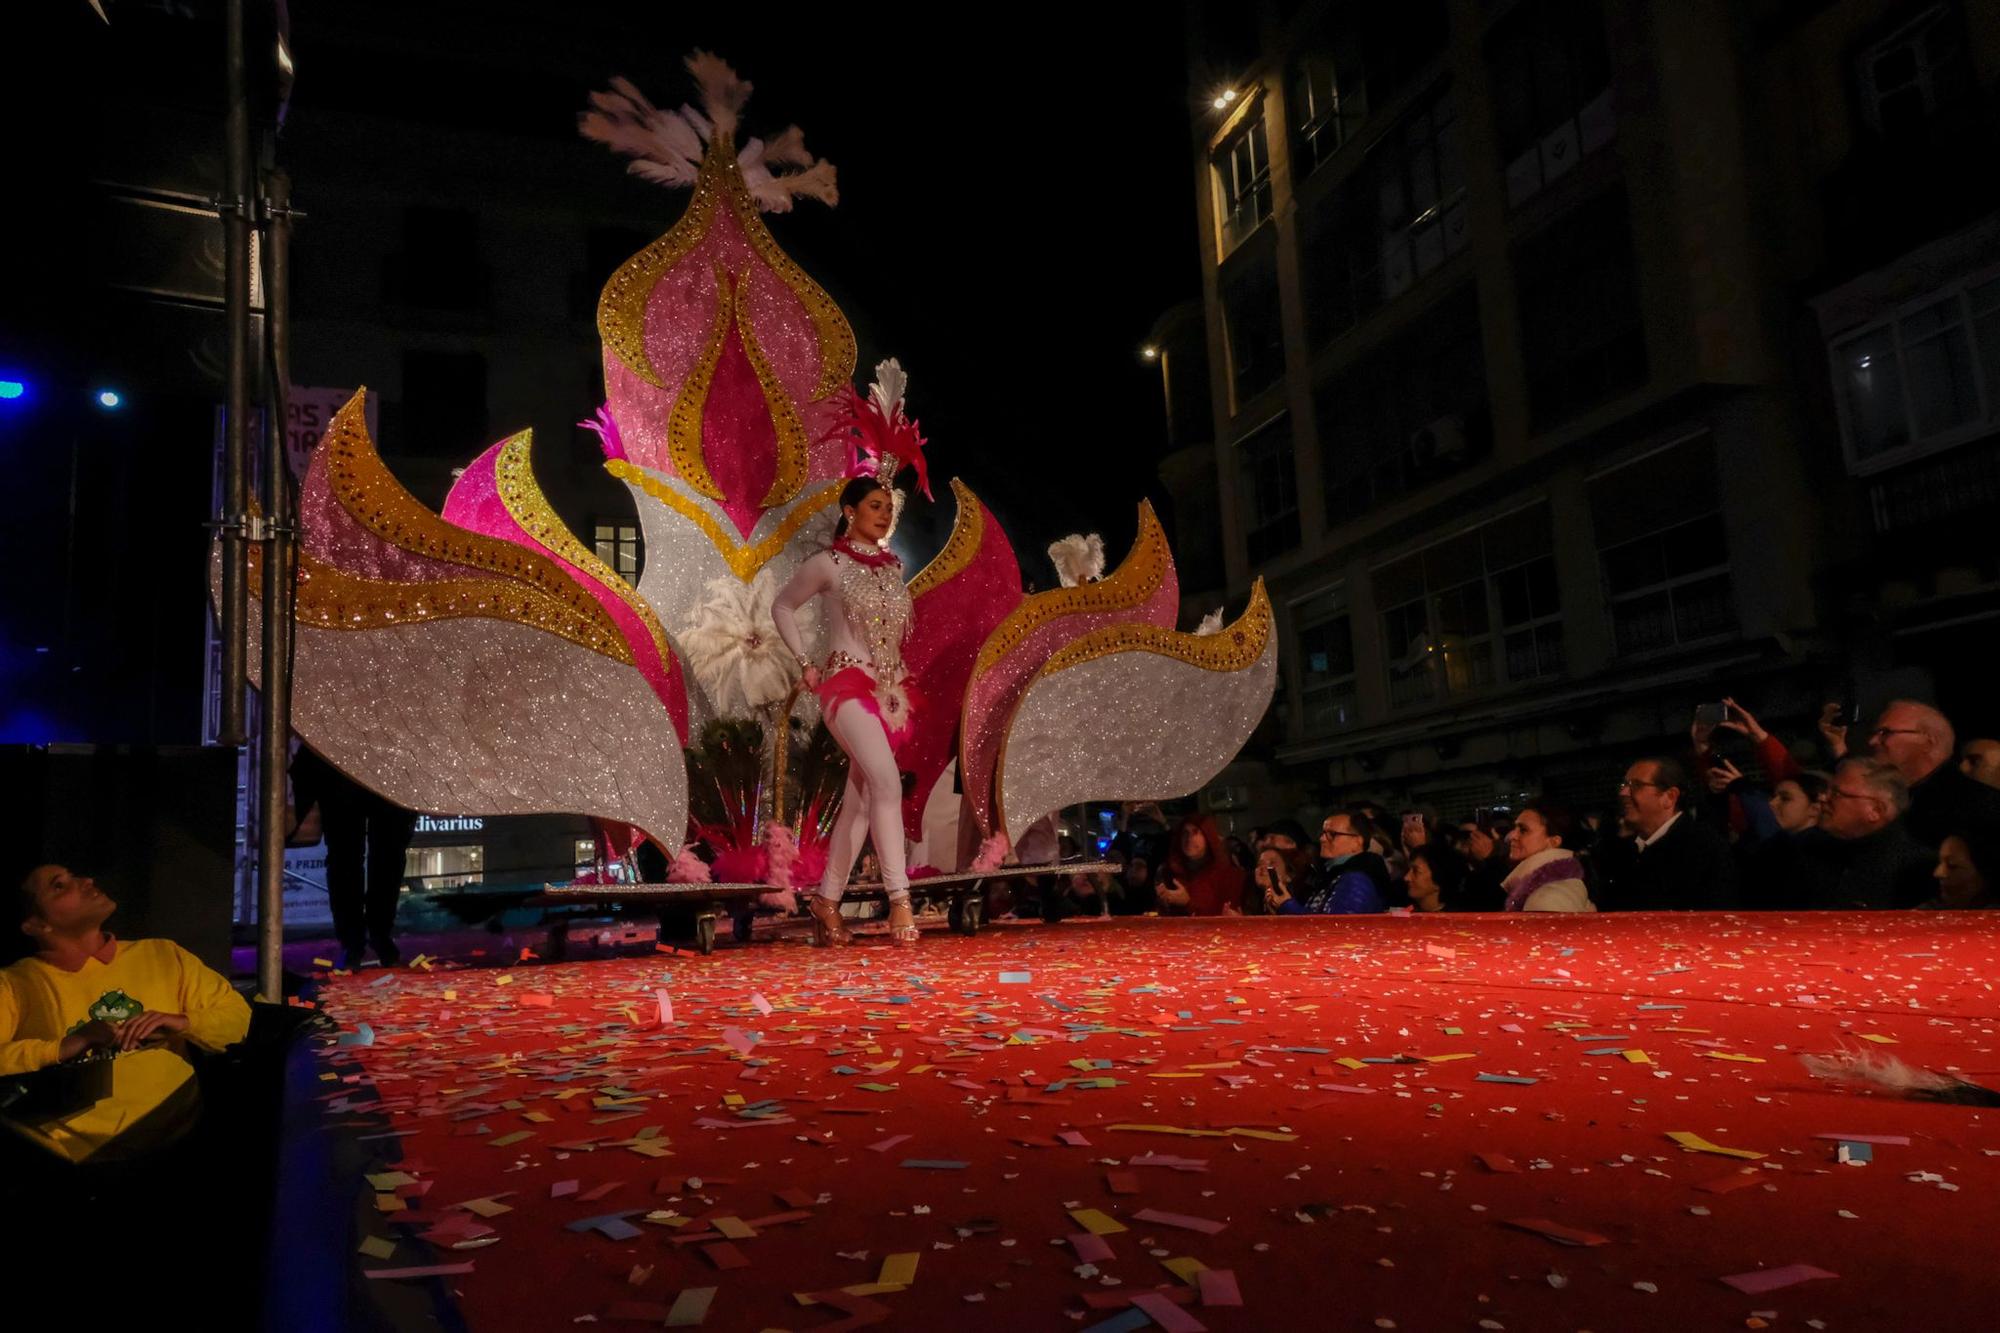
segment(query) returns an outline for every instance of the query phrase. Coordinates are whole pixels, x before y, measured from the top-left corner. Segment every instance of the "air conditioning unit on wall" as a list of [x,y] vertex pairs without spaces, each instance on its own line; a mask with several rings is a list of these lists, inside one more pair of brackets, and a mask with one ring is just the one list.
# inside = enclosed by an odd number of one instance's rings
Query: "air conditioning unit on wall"
[[1463,415],[1452,414],[1437,418],[1412,433],[1409,444],[1412,461],[1418,467],[1426,467],[1436,463],[1456,463],[1464,460],[1467,450]]

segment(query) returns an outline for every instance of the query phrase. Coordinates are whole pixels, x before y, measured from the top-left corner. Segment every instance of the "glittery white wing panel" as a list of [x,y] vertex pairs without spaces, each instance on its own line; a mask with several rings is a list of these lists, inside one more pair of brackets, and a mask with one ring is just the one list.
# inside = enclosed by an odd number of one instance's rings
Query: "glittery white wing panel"
[[[687,829],[687,778],[679,736],[650,684],[633,668],[528,626],[477,617],[346,631],[297,626],[292,724],[301,737],[343,772],[401,806],[434,814],[499,815],[570,812],[636,825],[673,853]],[[252,682],[261,685],[261,613],[252,599]]]
[[[666,628],[679,660],[687,660],[678,636],[706,596],[711,580],[728,577],[751,583],[762,569],[771,569],[774,586],[783,587],[805,557],[829,543],[839,482],[823,497],[824,486],[762,515],[746,544],[722,524],[720,508],[672,478],[616,460],[606,466],[632,493],[644,541],[645,558],[637,591]],[[690,672],[684,679],[688,694],[690,735],[696,735],[716,711]]]
[[1115,626],[1071,642],[1052,656],[1030,684],[1013,713],[1001,752],[996,788],[1001,823],[1010,840],[1016,840],[1041,816],[1083,801],[1164,800],[1185,796],[1201,788],[1235,758],[1270,704],[1276,681],[1277,644],[1269,605],[1260,581],[1242,618],[1213,636],[1194,636],[1147,626]]

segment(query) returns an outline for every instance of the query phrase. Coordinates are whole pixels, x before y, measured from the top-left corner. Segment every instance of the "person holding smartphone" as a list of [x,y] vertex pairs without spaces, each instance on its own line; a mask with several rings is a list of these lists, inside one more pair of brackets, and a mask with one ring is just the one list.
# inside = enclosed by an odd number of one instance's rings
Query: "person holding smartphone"
[[1247,875],[1229,859],[1220,831],[1212,817],[1201,814],[1188,814],[1177,825],[1170,836],[1168,857],[1155,895],[1165,915],[1238,915]]
[[1381,856],[1369,848],[1374,829],[1365,815],[1337,810],[1322,822],[1318,860],[1299,883],[1267,879],[1264,892],[1267,908],[1275,914],[1367,914],[1383,912],[1390,885],[1389,871]]

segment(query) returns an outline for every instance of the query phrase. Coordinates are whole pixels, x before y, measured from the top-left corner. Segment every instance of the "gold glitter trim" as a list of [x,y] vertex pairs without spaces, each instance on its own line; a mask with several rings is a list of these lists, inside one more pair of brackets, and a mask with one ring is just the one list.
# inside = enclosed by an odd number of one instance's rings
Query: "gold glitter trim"
[[772,534],[751,546],[734,541],[716,519],[696,503],[642,469],[624,460],[608,460],[604,466],[611,475],[634,485],[696,526],[713,544],[730,569],[743,583],[750,583],[761,568],[782,551],[811,517],[835,503],[844,483],[835,480],[798,503]]
[[[645,315],[650,296],[662,275],[687,256],[704,238],[713,219],[716,200],[725,190],[713,165],[718,155],[712,151],[701,164],[687,210],[668,232],[641,250],[617,269],[601,291],[596,322],[602,344],[634,373],[654,387],[665,387],[645,348]],[[733,148],[727,155],[733,164]]]
[[725,269],[718,265],[715,270],[716,308],[711,334],[700,358],[681,387],[669,413],[667,437],[669,458],[677,474],[699,493],[719,502],[725,497],[707,467],[703,445],[703,421],[708,394],[730,327],[736,320],[735,289]]
[[1265,651],[1273,625],[1272,610],[1261,577],[1253,585],[1248,605],[1237,621],[1210,635],[1189,634],[1144,623],[1129,623],[1104,627],[1079,637],[1056,651],[1037,671],[1036,681],[1077,665],[1122,652],[1141,651],[1168,657],[1209,671],[1225,673],[1241,671],[1255,664]]
[[[295,619],[300,624],[328,630],[364,630],[468,617],[503,620],[543,630],[623,664],[634,665],[630,646],[614,626],[580,615],[564,602],[505,578],[474,578],[416,583],[390,582],[347,573],[300,551]],[[251,548],[249,582],[252,599],[261,596],[263,551]]]
[[646,353],[644,337],[646,308],[655,285],[667,270],[686,257],[707,234],[718,199],[726,199],[740,224],[750,247],[802,304],[816,331],[822,368],[813,399],[825,398],[852,378],[857,356],[856,340],[847,319],[833,300],[786,255],[764,224],[740,172],[732,131],[717,130],[699,169],[688,209],[671,230],[618,268],[601,292],[597,320],[601,342],[638,376],[658,388],[665,385]]
[[953,529],[947,541],[936,556],[916,576],[908,586],[913,600],[929,592],[963,572],[976,556],[984,540],[985,524],[983,509],[976,497],[957,477],[949,480],[957,505]]
[[834,300],[783,251],[769,231],[741,176],[731,131],[718,131],[703,162],[704,175],[710,162],[723,162],[722,180],[730,202],[751,248],[802,304],[816,331],[821,363],[820,377],[811,397],[817,402],[852,381],[858,351],[852,328]]
[[1267,648],[1274,625],[1273,612],[1261,577],[1254,581],[1247,607],[1237,621],[1212,635],[1191,635],[1145,623],[1114,624],[1083,635],[1057,651],[1038,670],[1010,710],[996,760],[992,795],[996,828],[1004,832],[1008,826],[1004,795],[1008,744],[1018,714],[1034,684],[1071,667],[1128,651],[1150,652],[1217,673],[1236,673],[1256,665]]
[[1028,597],[1002,621],[982,646],[974,670],[975,678],[995,666],[1037,629],[1057,618],[1077,613],[1131,610],[1143,604],[1157,591],[1172,563],[1171,550],[1149,503],[1141,500],[1137,535],[1131,552],[1109,576],[1095,583],[1051,590]]
[[495,460],[496,491],[511,517],[534,539],[605,586],[636,614],[652,639],[663,665],[673,662],[672,650],[654,611],[621,576],[576,537],[549,504],[532,471],[530,459],[532,431],[524,431],[507,440]]
[[[492,580],[474,580],[491,594],[476,599],[481,607],[458,614],[484,614],[552,630],[559,619],[549,607],[563,607],[571,618],[596,627],[588,646],[629,663],[631,651],[603,606],[547,557],[520,545],[460,529],[429,511],[397,481],[382,462],[366,430],[363,409],[365,387],[335,414],[322,441],[331,492],[347,513],[376,537],[404,551],[498,576]],[[413,591],[459,585],[459,580],[379,585]],[[349,579],[331,566],[319,564],[319,569]],[[307,566],[302,553],[301,580]],[[563,636],[585,642],[567,631]]]
[[773,480],[760,506],[765,509],[774,508],[794,498],[808,480],[808,443],[806,429],[794,400],[776,376],[755,335],[741,299],[743,286],[750,280],[750,274],[738,279],[735,320],[746,357],[759,384],[775,429],[777,447]]

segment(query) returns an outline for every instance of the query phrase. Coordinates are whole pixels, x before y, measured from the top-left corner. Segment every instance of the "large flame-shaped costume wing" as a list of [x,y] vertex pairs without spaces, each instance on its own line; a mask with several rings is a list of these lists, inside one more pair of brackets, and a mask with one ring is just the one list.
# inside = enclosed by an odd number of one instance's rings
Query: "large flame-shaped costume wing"
[[[609,570],[588,571],[547,524],[553,520],[527,466],[525,435],[503,443],[482,458],[491,492],[484,533],[452,524],[425,509],[383,466],[365,429],[359,392],[336,416],[312,458],[301,494],[293,726],[300,736],[345,773],[400,804],[422,811],[459,814],[580,813],[639,826],[670,849],[678,847],[686,827],[686,773],[675,719],[687,716],[680,671],[654,621]],[[262,635],[257,613],[262,563],[253,556],[253,634]],[[475,509],[461,481],[460,513]],[[517,527],[500,536],[502,514]],[[262,657],[252,648],[253,678]]]

